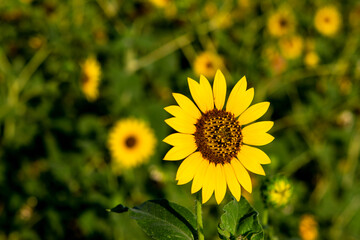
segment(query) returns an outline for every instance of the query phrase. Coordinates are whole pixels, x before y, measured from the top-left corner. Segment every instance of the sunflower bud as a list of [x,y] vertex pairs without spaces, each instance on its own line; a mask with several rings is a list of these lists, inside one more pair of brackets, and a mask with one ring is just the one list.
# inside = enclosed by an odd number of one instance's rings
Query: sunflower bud
[[276,177],[269,179],[265,180],[265,181],[262,185],[261,189],[261,193],[264,203],[268,206],[272,206],[278,208],[286,206],[290,201],[292,194],[292,186],[288,179],[286,177],[282,176],[276,176]]

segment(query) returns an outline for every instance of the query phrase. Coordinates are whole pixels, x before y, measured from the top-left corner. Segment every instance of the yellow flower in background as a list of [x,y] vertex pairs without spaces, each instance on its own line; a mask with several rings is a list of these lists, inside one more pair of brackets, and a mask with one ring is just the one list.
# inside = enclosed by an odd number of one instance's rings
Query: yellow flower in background
[[80,85],[81,83],[81,88],[86,97],[88,101],[93,101],[97,99],[99,93],[98,91],[100,80],[101,71],[101,67],[99,63],[94,56],[87,58],[84,63],[81,64],[82,72],[81,80]]
[[157,7],[162,8],[164,8],[168,6],[171,2],[170,0],[150,0],[151,3]]
[[152,129],[142,120],[133,118],[127,118],[129,119],[119,120],[111,130],[108,137],[108,147],[111,153],[113,161],[112,166],[116,169],[123,169],[132,168],[146,162],[153,153],[156,143],[156,139]]
[[311,52],[306,53],[304,60],[305,65],[308,67],[312,68],[318,65],[319,60],[320,60],[318,55],[315,51],[311,51]]
[[237,3],[239,7],[243,9],[247,9],[250,8],[253,3],[252,1],[248,0],[238,0]]
[[352,83],[351,79],[347,78],[349,77],[344,76],[343,77],[339,77],[337,80],[337,81],[339,88],[340,92],[344,95],[346,95],[350,93],[353,88],[352,87],[353,84]]
[[350,12],[349,17],[349,22],[350,26],[352,26],[354,28],[359,30],[360,28],[360,3],[358,4],[353,8],[352,9]]
[[270,16],[267,23],[267,27],[270,34],[276,37],[279,37],[288,35],[294,32],[296,24],[295,18],[292,12],[289,8],[285,7],[282,7]]
[[231,12],[231,17],[234,22],[242,21],[246,19],[247,19],[248,15],[254,10],[254,2],[249,0],[239,0],[237,1],[237,5]]
[[306,214],[301,217],[299,225],[299,234],[302,240],[316,240],[318,236],[318,224],[315,219],[313,215],[307,214]]
[[209,19],[214,17],[218,13],[218,9],[217,5],[213,2],[207,2],[205,5],[203,11],[204,9],[205,16]]
[[268,62],[270,70],[275,74],[280,74],[285,71],[287,67],[287,63],[283,56],[278,52],[278,50],[273,47],[267,47],[264,51],[263,53]]
[[303,46],[303,39],[299,36],[298,36],[294,35],[296,36],[286,37],[279,40],[279,44],[282,55],[283,56],[287,59],[293,59],[297,58],[302,54]]
[[43,46],[46,41],[44,37],[40,35],[36,35],[38,36],[34,36],[29,39],[28,44],[31,48],[35,49],[39,49],[42,45]]
[[197,56],[194,62],[194,70],[197,75],[203,75],[207,77],[213,77],[215,74],[217,69],[221,69],[224,67],[224,63],[222,58],[218,55],[215,53],[211,53],[213,52],[205,51],[207,52],[203,52]]
[[158,8],[163,10],[167,18],[171,19],[175,17],[177,13],[177,8],[175,2],[170,0],[149,0],[154,6]]
[[316,13],[314,21],[315,27],[320,33],[327,36],[331,36],[335,35],[338,31],[341,25],[341,16],[337,8],[333,6],[327,6],[320,8]]
[[164,160],[175,161],[184,159],[178,169],[176,176],[179,185],[188,183],[192,180],[191,194],[202,190],[202,203],[207,202],[215,191],[216,203],[221,204],[228,186],[233,196],[239,201],[241,196],[241,186],[247,191],[252,193],[252,183],[248,171],[262,175],[266,175],[261,164],[270,164],[270,158],[261,150],[252,146],[260,146],[265,145],[273,141],[274,137],[267,133],[273,126],[273,121],[264,121],[252,123],[265,114],[270,104],[269,102],[261,102],[249,107],[254,97],[254,88],[247,89],[247,82],[245,77],[241,78],[232,90],[225,106],[227,85],[224,75],[219,69],[216,73],[212,87],[207,79],[201,74],[199,83],[192,79],[188,78],[189,89],[196,105],[187,97],[178,93],[172,93],[178,105],[167,106],[165,110],[174,116],[164,121],[171,127],[179,132],[168,136],[163,141],[173,146],[165,155]]

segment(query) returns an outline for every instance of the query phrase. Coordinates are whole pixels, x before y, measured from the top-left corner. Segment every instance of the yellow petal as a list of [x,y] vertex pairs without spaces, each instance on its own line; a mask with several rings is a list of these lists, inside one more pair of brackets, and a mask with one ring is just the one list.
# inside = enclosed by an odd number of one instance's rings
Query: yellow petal
[[210,163],[204,178],[204,181],[202,191],[202,202],[203,204],[209,200],[212,195],[215,188],[216,181],[215,174],[216,174],[215,169],[215,165],[214,163]]
[[193,116],[186,113],[183,109],[176,105],[173,105],[166,107],[163,109],[175,117],[179,118],[180,119],[188,122],[192,124],[195,124],[197,121],[197,119],[193,118]]
[[206,103],[206,111],[212,110],[214,107],[214,102],[212,90],[211,86],[209,82],[204,75],[200,75],[200,89],[203,93],[204,99]]
[[259,146],[265,145],[273,141],[274,137],[267,133],[266,132],[270,130],[273,126],[273,122],[271,121],[263,121],[261,122],[254,123],[250,125],[249,125],[242,129],[243,138],[243,142],[246,144],[252,145]]
[[247,83],[245,75],[244,77],[243,77],[239,80],[230,93],[227,103],[226,108],[227,111],[231,111],[235,108],[238,103],[238,96],[242,96],[245,92],[247,87]]
[[241,146],[241,151],[245,151],[246,155],[251,157],[248,158],[255,159],[256,159],[257,162],[261,164],[267,164],[271,163],[271,161],[267,154],[258,148],[253,147],[245,145]]
[[200,112],[196,106],[190,99],[183,95],[178,93],[173,93],[173,96],[178,104],[185,112],[193,117],[193,118],[198,119],[201,117],[201,113]]
[[186,133],[191,134],[195,133],[196,129],[195,125],[191,124],[187,122],[185,122],[178,118],[173,117],[173,118],[166,119],[165,122],[171,127],[175,130],[182,133]]
[[200,152],[194,152],[183,161],[179,167],[176,176],[176,180],[179,182],[176,184],[180,185],[185,184],[189,182],[193,179],[196,172],[202,160]]
[[267,133],[260,133],[256,132],[254,133],[245,135],[244,133],[243,138],[243,143],[255,146],[262,146],[271,143],[274,139],[275,138],[271,135]]
[[232,194],[238,202],[240,200],[241,194],[241,190],[240,185],[237,179],[233,169],[230,164],[227,163],[223,165],[223,166],[227,184]]
[[207,105],[205,95],[204,97],[203,92],[200,88],[200,84],[198,83],[194,80],[190,78],[188,78],[188,83],[191,95],[197,105],[200,109],[201,111],[205,113],[207,110]]
[[273,127],[274,123],[273,121],[260,121],[247,126],[242,129],[242,132],[243,134],[249,132],[266,132],[270,130]]
[[239,182],[244,189],[250,193],[252,192],[252,184],[250,176],[248,172],[239,161],[238,159],[234,158],[233,160],[232,158],[231,164],[234,170],[236,176]]
[[175,133],[171,134],[164,139],[163,138],[163,142],[167,143],[173,146],[183,146],[191,144],[195,144],[195,139],[194,135],[188,134],[178,133]]
[[265,173],[261,165],[257,160],[252,158],[251,154],[248,154],[247,148],[245,148],[245,151],[242,147],[239,152],[237,157],[243,166],[248,170],[254,173],[261,175],[265,175]]
[[233,100],[230,104],[229,101],[228,101],[226,109],[234,114],[236,118],[238,116],[246,110],[250,105],[253,99],[254,95],[254,90],[255,89],[251,88],[250,89],[244,92],[239,92],[234,98],[234,102]]
[[224,174],[223,165],[221,164],[217,164],[215,168],[216,168],[216,176],[215,195],[216,200],[219,205],[222,201],[226,193],[226,179]]
[[242,125],[248,124],[258,119],[265,114],[268,109],[270,105],[270,103],[268,102],[261,102],[250,107],[243,112],[238,119],[238,120],[241,126]]
[[202,159],[201,163],[196,172],[192,183],[191,192],[192,194],[198,191],[202,188],[204,180],[204,177],[206,172],[209,165],[209,161],[202,158]]
[[217,109],[221,110],[223,108],[225,101],[226,95],[226,91],[227,85],[226,87],[226,82],[225,78],[223,74],[220,70],[217,70],[214,81],[213,86],[213,92],[215,105]]
[[174,161],[180,160],[183,159],[195,151],[197,148],[196,144],[192,145],[194,146],[189,145],[183,146],[175,146],[168,151],[163,160]]

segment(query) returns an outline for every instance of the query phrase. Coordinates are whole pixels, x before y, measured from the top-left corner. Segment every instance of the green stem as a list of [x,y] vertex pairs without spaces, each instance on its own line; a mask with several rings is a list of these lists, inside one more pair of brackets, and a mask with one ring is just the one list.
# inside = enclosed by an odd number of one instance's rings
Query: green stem
[[263,215],[262,220],[264,228],[265,227],[267,227],[268,223],[268,209],[264,209],[263,211]]
[[195,206],[196,216],[197,226],[198,236],[198,240],[204,240],[203,226],[202,213],[202,208],[201,197],[200,193],[197,193],[196,195]]

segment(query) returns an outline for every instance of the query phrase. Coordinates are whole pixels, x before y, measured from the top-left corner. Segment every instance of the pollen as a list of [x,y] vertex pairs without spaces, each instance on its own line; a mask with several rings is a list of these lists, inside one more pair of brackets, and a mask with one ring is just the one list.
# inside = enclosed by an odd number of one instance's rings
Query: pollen
[[202,116],[195,125],[196,127],[195,137],[195,141],[199,151],[205,159],[216,164],[221,164],[230,163],[233,158],[237,156],[242,144],[242,139],[243,139],[240,125],[238,121],[232,113],[222,110],[214,109],[207,112],[202,115]]

